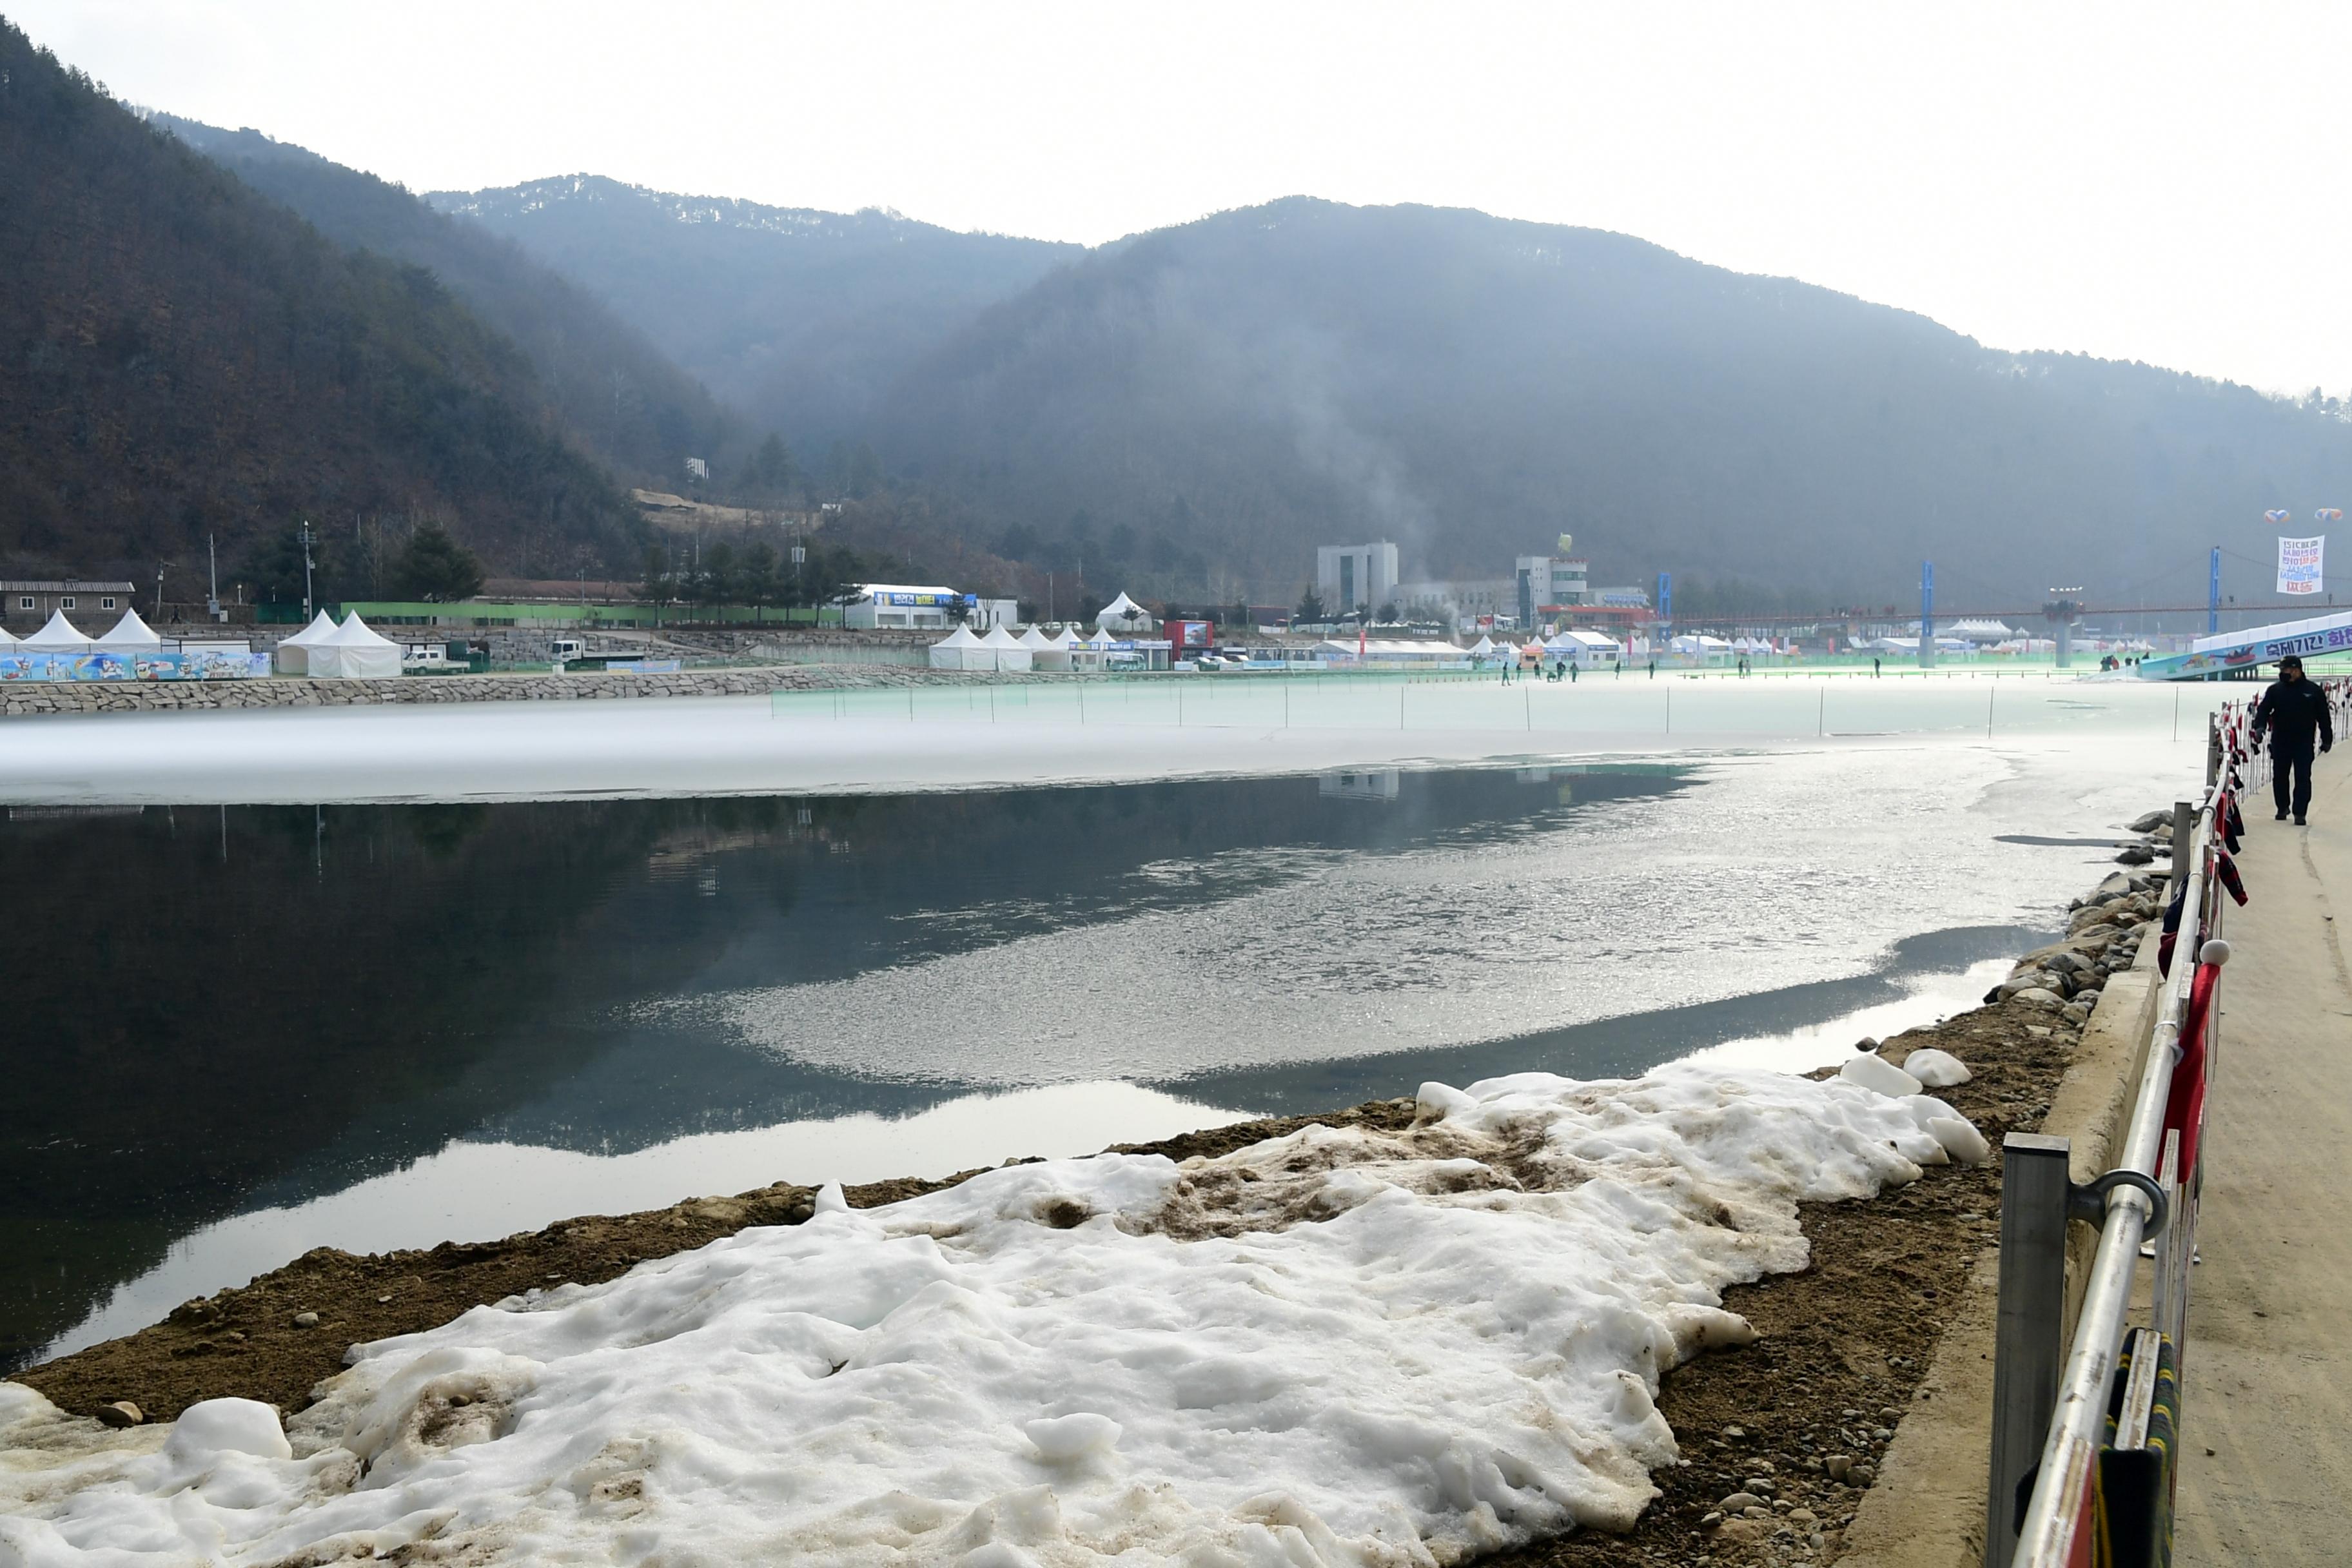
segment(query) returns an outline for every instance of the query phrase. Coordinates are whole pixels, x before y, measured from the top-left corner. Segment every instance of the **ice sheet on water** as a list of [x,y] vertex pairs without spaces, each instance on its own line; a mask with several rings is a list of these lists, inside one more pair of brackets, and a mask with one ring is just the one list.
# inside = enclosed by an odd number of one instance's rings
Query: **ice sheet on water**
[[[1378,854],[1293,849],[1256,866],[1160,863],[1142,876],[1194,875],[1213,918],[1150,904],[825,981],[700,992],[645,1013],[646,1026],[709,1032],[824,1071],[1018,1087],[1102,1075],[1164,1082],[1286,1062],[1360,1057],[1374,1040],[1419,1048],[1464,1046],[1868,973],[1897,939],[1950,927],[2047,923],[2084,882],[2084,855],[2001,841],[2001,830],[2100,822],[2073,798],[2095,773],[2070,763],[1953,750],[1924,763],[1849,752],[1719,758],[1693,767],[1685,795],[1628,798],[1481,843],[1413,845]],[[1594,901],[1594,887],[1639,884],[1643,899]],[[2126,758],[2137,768],[2135,799],[2146,792],[2146,758]]]
[[[851,1563],[1095,1563],[1117,1556],[1242,1563],[1431,1563],[1574,1526],[1624,1527],[1654,1494],[1647,1474],[1676,1451],[1653,1400],[1661,1373],[1704,1348],[1753,1337],[1719,1302],[1724,1287],[1806,1262],[1796,1203],[1869,1195],[1945,1157],[1943,1102],[1758,1071],[1680,1066],[1629,1081],[1580,1082],[1536,1074],[1423,1090],[1414,1126],[1400,1132],[1314,1127],[1208,1161],[1114,1154],[1003,1168],[942,1193],[866,1212],[829,1200],[803,1226],[748,1231],[595,1287],[571,1286],[472,1311],[436,1331],[367,1345],[293,1426],[291,1458],[254,1429],[256,1407],[191,1412],[197,1436],[130,1457],[92,1426],[89,1451],[0,1463],[0,1552],[33,1563],[268,1560],[423,1542],[517,1561],[803,1559]],[[0,1454],[17,1426],[55,1415],[24,1399],[0,1405]]]

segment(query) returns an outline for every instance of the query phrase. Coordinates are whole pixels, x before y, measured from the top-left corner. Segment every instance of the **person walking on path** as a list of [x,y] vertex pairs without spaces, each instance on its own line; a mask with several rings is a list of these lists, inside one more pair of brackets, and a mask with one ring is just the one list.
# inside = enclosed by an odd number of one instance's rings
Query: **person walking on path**
[[2272,781],[2277,821],[2286,819],[2291,806],[2296,825],[2305,825],[2311,796],[2315,736],[2319,753],[2332,749],[2333,726],[2326,692],[2305,676],[2301,658],[2290,654],[2279,661],[2279,679],[2267,689],[2253,713],[2252,727],[2257,737],[2268,732],[2273,759]]

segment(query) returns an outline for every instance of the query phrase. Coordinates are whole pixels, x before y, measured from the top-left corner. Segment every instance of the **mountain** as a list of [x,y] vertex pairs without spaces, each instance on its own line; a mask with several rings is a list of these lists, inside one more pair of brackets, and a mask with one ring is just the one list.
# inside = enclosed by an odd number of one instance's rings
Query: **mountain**
[[0,563],[21,571],[88,573],[202,561],[207,534],[218,534],[226,555],[305,516],[322,523],[368,511],[445,515],[461,537],[497,558],[537,535],[632,561],[640,522],[607,475],[541,417],[542,394],[527,356],[472,314],[425,268],[366,253],[348,253],[294,215],[112,100],[11,26],[0,23],[0,189],[37,195],[0,205]]
[[578,442],[635,483],[674,489],[683,482],[688,457],[722,460],[735,439],[734,422],[700,384],[666,358],[646,336],[583,289],[484,227],[443,215],[404,189],[250,129],[230,132],[157,111],[150,119],[253,187],[289,207],[336,243],[427,268],[488,325],[513,341],[530,357],[551,416]]
[[425,199],[508,238],[593,291],[730,404],[809,455],[862,434],[866,416],[905,369],[976,316],[1084,252],[1080,247],[983,234],[961,234],[874,209],[848,215],[660,193],[584,174],[470,193],[434,192]]
[[2058,584],[2201,605],[2206,548],[2217,541],[2267,556],[2266,508],[2308,509],[2352,497],[2352,428],[2334,404],[2298,404],[2140,364],[1992,350],[1922,317],[1788,279],[1738,275],[1620,235],[1421,206],[1359,208],[1297,197],[1138,237],[1061,268],[990,310],[901,374],[872,419],[873,440],[895,472],[959,496],[1005,556],[1168,596],[1249,593],[1287,598],[1311,575],[1314,545],[1378,538],[1401,544],[1404,575],[1508,576],[1512,559],[1573,531],[1599,582],[1644,582],[1668,569],[1694,610],[1718,590],[1753,608],[1916,602],[1920,560],[1936,559],[1943,605],[2031,605]]

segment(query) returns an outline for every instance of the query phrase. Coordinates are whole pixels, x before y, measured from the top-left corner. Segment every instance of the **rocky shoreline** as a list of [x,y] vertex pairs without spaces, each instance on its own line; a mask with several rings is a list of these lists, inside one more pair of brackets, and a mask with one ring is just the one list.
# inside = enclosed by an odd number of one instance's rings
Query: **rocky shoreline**
[[[1759,1331],[1752,1346],[1702,1355],[1665,1376],[1657,1404],[1681,1442],[1682,1458],[1653,1475],[1661,1494],[1625,1536],[1579,1531],[1499,1554],[1511,1568],[1633,1563],[1822,1564],[1836,1561],[1907,1413],[1926,1408],[1938,1391],[1928,1372],[1977,1264],[1997,1235],[2000,1169],[1998,1162],[1929,1167],[1917,1184],[1873,1200],[1805,1205],[1800,1216],[1812,1253],[1808,1268],[1731,1289],[1723,1303]],[[436,1327],[468,1309],[562,1282],[594,1283],[754,1226],[798,1225],[813,1213],[814,1189],[782,1184],[728,1197],[703,1197],[638,1214],[579,1217],[501,1240],[361,1257],[321,1247],[238,1289],[185,1303],[152,1327],[13,1375],[75,1418],[117,1426],[167,1419],[196,1401],[236,1394],[298,1411],[343,1366],[345,1346]],[[2067,937],[2025,956],[1981,1007],[1885,1041],[1859,1042],[1895,1067],[1918,1049],[1944,1050],[1967,1064],[1969,1080],[1935,1089],[1997,1146],[2005,1132],[2040,1129],[2107,980],[2138,961],[2142,930],[2160,914],[2161,872],[2137,871],[2077,902]],[[1410,1097],[1321,1115],[1251,1121],[1124,1150],[1182,1160],[1215,1156],[1316,1123],[1396,1130],[1414,1120]],[[956,1185],[977,1171],[933,1181],[900,1180],[846,1189],[852,1207],[872,1207]]]

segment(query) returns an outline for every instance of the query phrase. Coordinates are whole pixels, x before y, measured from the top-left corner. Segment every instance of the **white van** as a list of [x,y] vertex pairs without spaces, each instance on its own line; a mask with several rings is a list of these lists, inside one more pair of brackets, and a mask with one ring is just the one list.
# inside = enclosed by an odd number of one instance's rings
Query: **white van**
[[446,668],[448,663],[446,648],[438,644],[412,644],[405,647],[403,657],[404,668]]

